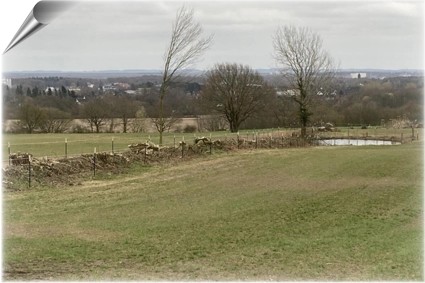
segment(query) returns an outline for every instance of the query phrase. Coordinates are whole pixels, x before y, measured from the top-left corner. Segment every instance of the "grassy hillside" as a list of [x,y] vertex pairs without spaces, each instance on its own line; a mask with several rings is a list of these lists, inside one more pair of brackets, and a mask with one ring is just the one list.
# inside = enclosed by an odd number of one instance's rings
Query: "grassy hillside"
[[53,279],[92,280],[96,279],[217,280],[382,280],[423,280],[422,159],[422,144],[414,143],[400,146],[321,148],[246,151],[215,155],[183,162],[176,166],[147,167],[134,166],[128,173],[116,176],[103,175],[75,187],[51,188],[39,188],[26,191],[4,193],[4,266],[6,279]]

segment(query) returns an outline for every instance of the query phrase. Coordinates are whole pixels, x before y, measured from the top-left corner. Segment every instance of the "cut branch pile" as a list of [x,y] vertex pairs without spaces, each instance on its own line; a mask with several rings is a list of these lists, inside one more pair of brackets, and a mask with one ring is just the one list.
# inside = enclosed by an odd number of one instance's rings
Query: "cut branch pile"
[[14,153],[10,154],[9,158],[12,165],[25,165],[29,164],[30,160],[32,157],[32,155],[28,153]]
[[[93,154],[84,154],[77,157],[57,159],[41,158],[33,158],[30,153],[14,153],[9,156],[12,165],[4,169],[4,174],[6,181],[11,183],[19,179],[24,180],[29,175],[28,171],[30,171],[34,180],[40,183],[48,183],[52,184],[63,183],[74,184],[78,178],[86,178],[90,175],[90,171],[94,172],[98,170],[112,173],[120,171],[128,165],[134,162],[142,162],[145,164],[152,164],[176,162],[181,159],[210,154],[214,151],[230,151],[240,149],[269,148],[276,148],[302,146],[309,145],[308,141],[301,145],[300,138],[292,136],[283,137],[274,137],[270,136],[257,136],[252,139],[239,137],[213,140],[204,136],[200,137],[195,137],[192,143],[180,141],[177,147],[164,147],[157,145],[150,141],[143,143],[132,144],[128,145],[129,149],[121,154],[105,152]],[[30,161],[31,167],[28,166]]]
[[169,148],[167,147],[162,147],[153,143],[154,142],[148,141],[146,143],[142,143],[132,144],[128,145],[128,147],[132,152],[139,153],[146,151],[144,150],[151,152],[149,153],[156,152]]

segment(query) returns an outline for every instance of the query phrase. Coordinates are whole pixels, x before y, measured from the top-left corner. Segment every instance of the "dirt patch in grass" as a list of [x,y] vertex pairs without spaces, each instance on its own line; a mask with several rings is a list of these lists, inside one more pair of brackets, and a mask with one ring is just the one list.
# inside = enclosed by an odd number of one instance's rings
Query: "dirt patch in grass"
[[11,224],[7,223],[3,228],[7,231],[7,235],[11,237],[17,237],[31,239],[31,238],[66,237],[88,241],[106,241],[115,240],[120,238],[124,235],[121,233],[108,231],[104,230],[89,228],[85,228],[83,229],[77,226],[65,226],[39,225],[29,224],[15,223]]

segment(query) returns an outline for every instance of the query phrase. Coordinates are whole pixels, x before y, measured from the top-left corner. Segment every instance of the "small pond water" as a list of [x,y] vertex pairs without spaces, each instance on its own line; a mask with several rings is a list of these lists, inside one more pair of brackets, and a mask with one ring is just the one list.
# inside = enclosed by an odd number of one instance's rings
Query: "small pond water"
[[399,145],[400,143],[401,142],[386,141],[382,140],[360,139],[326,139],[322,140],[319,140],[319,145],[332,146],[344,146],[351,145],[355,146],[374,145]]

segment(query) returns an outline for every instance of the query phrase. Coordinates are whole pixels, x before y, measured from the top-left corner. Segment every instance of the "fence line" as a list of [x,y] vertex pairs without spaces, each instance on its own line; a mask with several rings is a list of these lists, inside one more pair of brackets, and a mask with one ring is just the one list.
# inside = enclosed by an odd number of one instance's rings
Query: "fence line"
[[[107,147],[106,143],[110,143],[110,148],[107,150],[102,150],[103,152],[120,153],[130,150],[128,145],[133,144],[137,144],[151,141],[150,135],[137,139],[123,139],[127,144],[126,146],[118,145],[120,138],[115,136],[108,141],[107,139],[97,138],[81,140],[70,140],[66,138],[62,141],[30,143],[19,143],[13,144],[8,142],[8,155],[3,161],[4,164],[10,161],[10,155],[12,154],[28,152],[27,150],[20,150],[16,151],[12,148],[21,147],[27,145],[40,145],[59,144],[63,144],[64,146],[62,150],[63,154],[59,153],[54,155],[34,154],[30,152],[29,153],[38,158],[55,159],[78,157],[78,156],[92,154],[92,150],[87,149],[76,153],[69,153],[73,150],[71,144],[75,144],[78,142],[90,142],[96,145],[102,144],[104,149]],[[181,147],[182,140],[186,146],[190,144],[186,141],[190,134],[183,134],[181,135],[174,135],[172,140],[165,143],[161,147],[177,148]],[[200,136],[209,136],[210,140],[215,139],[224,140],[232,138],[234,139],[239,133],[225,133],[224,136],[210,133],[204,133],[207,135],[193,135],[193,140]],[[255,132],[253,131],[249,133],[248,132],[244,135],[255,134],[259,138],[267,134],[264,132],[259,131]]]
[[[64,144],[63,150],[63,154],[47,155],[36,155],[40,158],[59,159],[77,157],[83,155],[92,154],[92,150],[86,149],[78,153],[69,154],[72,149],[71,144],[76,144],[80,142],[89,142],[99,149],[101,144],[102,149],[106,149],[109,142],[111,147],[107,150],[102,150],[102,152],[122,153],[129,150],[128,144],[148,142],[151,141],[150,135],[129,139],[115,136],[103,137],[96,137],[88,139],[76,140],[69,140],[65,137],[64,141],[29,143],[19,143],[15,144],[7,143],[9,156],[3,160],[3,164],[10,162],[10,155],[19,152],[27,152],[23,150],[14,152],[12,147],[20,147],[26,145],[37,145]],[[255,148],[258,148],[258,144],[266,139],[271,147],[273,143],[277,140],[292,137],[299,132],[298,130],[283,128],[275,129],[264,129],[244,131],[236,133],[216,133],[194,133],[192,138],[203,137],[208,137],[212,141],[213,139],[226,141],[230,139],[236,140],[236,144],[239,149],[241,142],[243,146],[247,143],[255,144]],[[359,132],[362,136],[371,137],[379,135],[383,136],[385,131],[393,135],[398,132],[403,140],[403,129],[381,129],[379,134],[377,129],[349,129],[343,132],[313,132],[317,135],[323,135],[329,137],[339,137],[343,136],[350,137],[359,137]],[[185,141],[185,137],[190,137],[192,134],[179,134],[167,137],[169,140],[161,147],[178,148],[183,145],[181,144],[182,140],[187,147],[189,143]],[[416,134],[412,130],[412,139],[419,139],[419,132],[416,128]],[[405,138],[409,136],[406,129]],[[127,147],[122,145],[123,142],[127,143]]]
[[[46,142],[28,143],[20,143],[12,144],[16,146],[27,145],[31,145],[48,144],[57,144],[64,143],[64,141],[55,141],[53,142]],[[82,142],[90,142],[97,141],[100,139],[92,138],[94,139],[77,140],[70,140],[66,141],[69,143]]]

